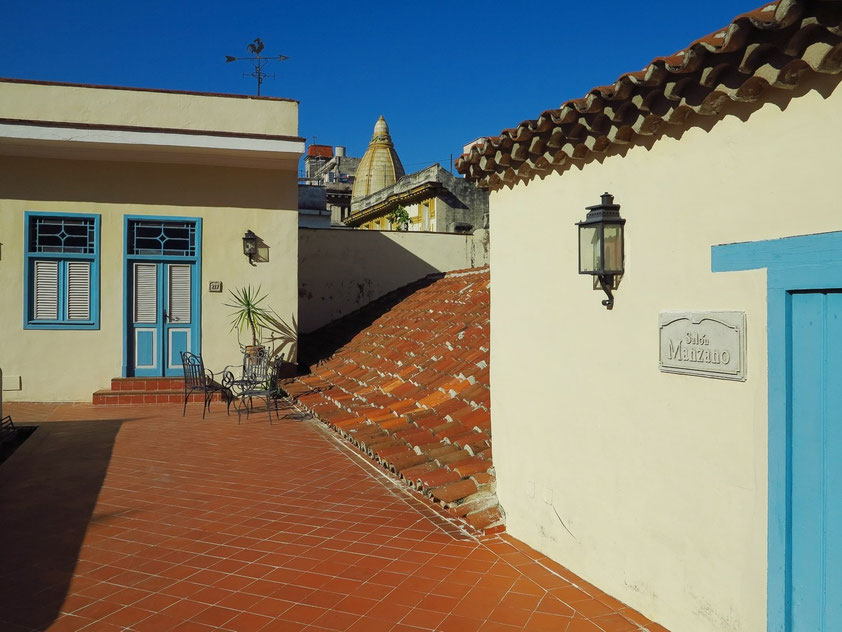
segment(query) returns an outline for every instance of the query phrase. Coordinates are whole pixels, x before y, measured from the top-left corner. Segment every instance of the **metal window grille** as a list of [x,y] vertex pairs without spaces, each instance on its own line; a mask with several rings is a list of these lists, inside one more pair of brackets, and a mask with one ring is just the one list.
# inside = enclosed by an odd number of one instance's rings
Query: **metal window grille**
[[128,248],[131,255],[184,256],[196,256],[196,223],[188,221],[156,221],[134,220],[129,222]]
[[30,234],[29,253],[38,253],[95,254],[95,220],[90,218],[53,217],[46,216],[35,216],[30,218]]

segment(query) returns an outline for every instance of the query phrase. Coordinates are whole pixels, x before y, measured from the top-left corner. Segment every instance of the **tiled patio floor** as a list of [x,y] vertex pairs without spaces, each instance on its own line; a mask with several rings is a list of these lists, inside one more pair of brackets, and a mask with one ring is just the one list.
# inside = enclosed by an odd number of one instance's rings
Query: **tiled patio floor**
[[161,632],[215,629],[253,631],[504,630],[601,631],[664,630],[505,534],[476,540],[381,474],[317,423],[287,410],[288,417],[270,426],[265,415],[254,415],[240,426],[218,403],[204,421],[196,403],[183,419],[180,407],[5,404],[18,424],[40,423],[39,429],[0,469],[0,629],[9,632],[28,630],[128,630]]

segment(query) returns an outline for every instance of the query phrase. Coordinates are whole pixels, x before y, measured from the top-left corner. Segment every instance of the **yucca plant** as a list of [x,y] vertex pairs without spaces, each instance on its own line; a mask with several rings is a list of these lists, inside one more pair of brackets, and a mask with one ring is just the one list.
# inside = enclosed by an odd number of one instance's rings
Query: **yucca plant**
[[261,329],[265,326],[268,310],[260,305],[265,299],[266,295],[260,295],[261,290],[260,286],[256,290],[250,285],[229,291],[233,301],[224,305],[235,310],[231,315],[232,319],[231,331],[238,331],[238,337],[248,326],[252,339],[252,345],[259,346]]

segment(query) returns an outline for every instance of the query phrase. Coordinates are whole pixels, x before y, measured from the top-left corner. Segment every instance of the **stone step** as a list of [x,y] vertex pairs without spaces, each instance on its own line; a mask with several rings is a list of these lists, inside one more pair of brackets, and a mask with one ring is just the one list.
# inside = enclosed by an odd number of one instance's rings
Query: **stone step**
[[[179,389],[127,390],[102,389],[92,394],[92,404],[115,405],[160,404],[184,404],[184,389]],[[192,393],[189,398],[188,402],[204,402],[204,393]],[[222,398],[219,393],[214,393],[211,401],[218,401]]]
[[119,377],[111,379],[111,391],[147,391],[170,390],[177,389],[183,392],[184,382],[183,377],[132,377],[126,378]]

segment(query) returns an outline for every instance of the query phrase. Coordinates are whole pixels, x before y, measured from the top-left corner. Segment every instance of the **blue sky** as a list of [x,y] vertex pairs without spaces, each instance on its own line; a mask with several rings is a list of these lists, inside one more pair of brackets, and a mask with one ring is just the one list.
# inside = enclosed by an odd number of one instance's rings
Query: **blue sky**
[[568,99],[582,96],[592,87],[613,82],[622,73],[642,68],[651,58],[675,52],[701,36],[728,24],[734,16],[761,5],[750,0],[620,2],[607,0],[539,2],[480,2],[472,0],[457,2],[293,2],[257,0],[246,2],[155,0],[96,0],[72,1],[4,0],[0,28],[0,76],[6,77],[197,91],[254,94],[255,80],[242,77],[246,62],[224,64],[225,55],[246,56],[246,45],[258,36],[265,42],[264,54],[285,54],[290,59],[267,68],[277,76],[264,82],[262,94],[300,100],[300,133],[309,142],[348,146],[349,155],[362,156],[378,115],[386,116],[399,154],[409,173],[437,161],[448,168],[451,153],[457,157],[463,144],[479,136],[495,134]]

